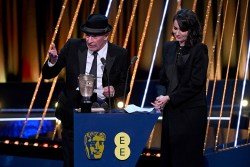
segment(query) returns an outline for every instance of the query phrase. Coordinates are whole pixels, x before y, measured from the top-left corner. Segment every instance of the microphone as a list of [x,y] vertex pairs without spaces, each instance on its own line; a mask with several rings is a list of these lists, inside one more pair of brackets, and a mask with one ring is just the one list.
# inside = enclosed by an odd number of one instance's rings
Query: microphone
[[125,103],[126,97],[126,93],[128,81],[128,76],[130,71],[131,65],[132,65],[137,61],[138,57],[136,56],[134,56],[131,61],[129,66],[127,70],[126,80],[125,83],[125,87],[123,99],[124,106],[125,108],[125,105],[126,101]]
[[[109,88],[110,84],[109,79],[109,75],[107,74],[108,90],[109,92],[108,96],[109,94],[108,99],[109,97],[109,103],[108,108],[109,106],[109,110],[111,113],[111,104],[110,91],[110,86]],[[103,57],[100,59],[103,65],[104,65],[104,69],[105,69],[106,61]],[[103,73],[104,73],[104,72],[103,71]]]
[[100,59],[103,65],[105,66],[106,65],[106,61],[103,57]]

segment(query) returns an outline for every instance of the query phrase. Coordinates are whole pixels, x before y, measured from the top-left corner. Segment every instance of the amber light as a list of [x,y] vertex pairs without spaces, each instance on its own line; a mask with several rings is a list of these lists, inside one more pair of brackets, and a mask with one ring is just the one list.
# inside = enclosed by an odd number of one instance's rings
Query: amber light
[[39,144],[38,143],[34,143],[33,146],[37,147]]
[[10,142],[10,140],[5,140],[4,142],[5,144],[9,144]]
[[58,148],[59,147],[58,144],[54,144],[53,147],[54,148]]
[[48,143],[45,143],[41,146],[45,147],[48,147]]
[[161,155],[162,154],[158,153],[154,156],[159,157],[161,157]]
[[19,145],[19,141],[15,141],[14,143],[15,145]]

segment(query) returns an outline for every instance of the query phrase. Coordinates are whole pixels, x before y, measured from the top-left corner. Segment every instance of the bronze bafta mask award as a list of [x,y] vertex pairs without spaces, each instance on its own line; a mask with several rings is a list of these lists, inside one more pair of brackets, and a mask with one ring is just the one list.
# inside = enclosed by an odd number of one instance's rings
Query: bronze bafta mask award
[[95,77],[93,75],[89,74],[80,74],[78,78],[79,82],[79,90],[82,96],[81,105],[80,103],[81,111],[81,112],[86,113],[92,112],[91,111],[91,106],[92,104],[91,97],[93,93],[95,85]]

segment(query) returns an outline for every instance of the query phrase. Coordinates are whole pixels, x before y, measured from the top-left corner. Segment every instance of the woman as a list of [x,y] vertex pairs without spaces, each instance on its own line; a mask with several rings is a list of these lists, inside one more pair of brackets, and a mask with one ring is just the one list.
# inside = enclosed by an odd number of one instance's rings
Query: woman
[[198,19],[195,13],[190,10],[184,9],[177,12],[173,19],[173,28],[172,33],[176,40],[177,41],[165,43],[163,53],[163,65],[161,73],[160,81],[166,88],[166,95],[158,96],[152,104],[156,109],[160,109],[163,115],[162,126],[161,151],[161,167],[199,167],[203,166],[203,147],[206,128],[207,118],[206,85],[206,78],[208,62],[208,53],[207,46],[201,43],[202,37],[201,27]]

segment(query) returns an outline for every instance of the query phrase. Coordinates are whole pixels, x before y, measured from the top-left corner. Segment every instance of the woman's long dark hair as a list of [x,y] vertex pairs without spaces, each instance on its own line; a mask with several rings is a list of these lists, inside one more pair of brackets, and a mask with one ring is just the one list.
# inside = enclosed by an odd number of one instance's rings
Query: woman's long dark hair
[[180,9],[176,14],[173,19],[173,21],[177,21],[181,31],[188,31],[188,35],[187,40],[185,43],[186,46],[193,46],[196,44],[201,42],[202,40],[202,32],[200,23],[196,15],[192,10],[186,9]]

